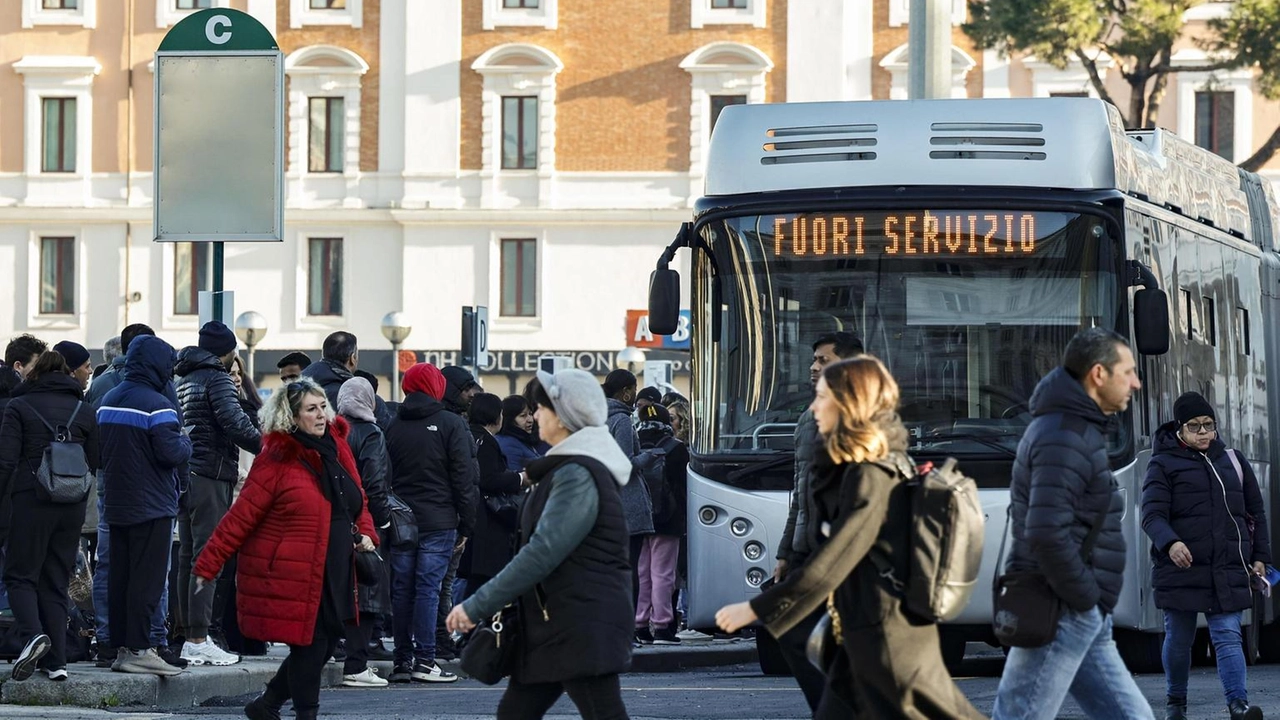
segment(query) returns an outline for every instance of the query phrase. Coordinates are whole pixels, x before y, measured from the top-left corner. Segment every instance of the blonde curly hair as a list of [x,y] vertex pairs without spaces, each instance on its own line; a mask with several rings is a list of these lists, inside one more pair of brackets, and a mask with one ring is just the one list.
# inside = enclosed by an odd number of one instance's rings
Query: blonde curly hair
[[292,433],[297,427],[295,419],[305,396],[312,393],[326,400],[325,409],[326,419],[331,423],[334,418],[334,409],[327,404],[327,397],[323,389],[311,379],[303,377],[276,389],[266,401],[258,413],[263,434],[276,433]]
[[858,463],[879,461],[890,454],[889,430],[900,423],[896,410],[899,402],[899,386],[885,367],[875,356],[859,355],[828,366],[822,375],[834,400],[839,408],[839,424],[825,439],[826,447],[832,459],[839,463]]

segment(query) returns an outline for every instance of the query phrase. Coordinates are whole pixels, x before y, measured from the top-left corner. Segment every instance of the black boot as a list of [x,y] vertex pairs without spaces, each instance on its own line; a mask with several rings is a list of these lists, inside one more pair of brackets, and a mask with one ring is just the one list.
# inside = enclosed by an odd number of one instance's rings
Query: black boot
[[244,708],[245,716],[251,720],[281,720],[280,710],[285,701],[276,697],[269,686],[263,693],[248,703]]
[[1187,701],[1185,697],[1167,696],[1167,703],[1165,716],[1165,720],[1186,720],[1186,714]]
[[1259,707],[1250,705],[1244,700],[1238,699],[1230,702],[1228,706],[1232,720],[1263,720],[1263,712]]
[[308,709],[295,709],[295,716],[296,720],[316,720],[318,715],[318,708],[310,708]]

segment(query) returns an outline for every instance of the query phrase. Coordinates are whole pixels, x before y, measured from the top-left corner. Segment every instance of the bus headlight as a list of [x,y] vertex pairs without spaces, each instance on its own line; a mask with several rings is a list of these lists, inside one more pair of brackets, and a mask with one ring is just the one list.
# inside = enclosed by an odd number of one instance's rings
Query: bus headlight
[[754,562],[759,560],[765,555],[765,549],[763,545],[756,541],[750,541],[744,547],[744,556],[750,561]]
[[761,568],[752,568],[747,571],[746,576],[747,582],[754,587],[758,587],[766,580],[766,574]]
[[712,525],[716,522],[718,515],[715,509],[708,506],[704,506],[699,511],[699,520],[705,525]]
[[735,518],[731,523],[730,528],[733,535],[740,537],[747,535],[751,531],[752,525],[748,520],[741,518]]

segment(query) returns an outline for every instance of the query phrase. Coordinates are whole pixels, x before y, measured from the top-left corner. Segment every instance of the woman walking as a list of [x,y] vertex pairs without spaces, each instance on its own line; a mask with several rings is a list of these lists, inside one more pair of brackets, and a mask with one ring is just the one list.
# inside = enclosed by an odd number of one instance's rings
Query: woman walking
[[[821,534],[830,539],[847,523],[860,529],[844,548],[825,540],[814,559],[753,600],[724,607],[716,614],[717,625],[731,633],[759,619],[773,636],[779,637],[825,602],[830,611],[837,652],[827,668],[827,684],[814,718],[849,718],[849,708],[856,708],[858,717],[891,718],[982,718],[957,687],[944,667],[936,625],[907,614],[900,599],[882,577],[876,561],[893,566],[898,577],[906,577],[910,547],[910,496],[905,469],[914,467],[906,453],[907,433],[897,414],[898,386],[878,359],[864,355],[827,366],[817,385],[812,410],[824,443],[815,460],[813,484],[813,526],[824,528]],[[822,556],[833,554],[859,559],[852,572],[842,578],[813,571]]]
[[297,719],[312,720],[317,716],[322,671],[346,625],[358,621],[353,553],[373,551],[375,533],[347,438],[349,427],[345,420],[332,416],[323,390],[310,379],[300,379],[276,391],[265,405],[262,413],[264,443],[239,499],[234,503],[195,562],[193,573],[199,586],[216,577],[230,555],[239,551],[237,607],[241,630],[249,637],[288,644],[291,650],[262,695],[249,703],[244,714],[253,720],[278,720],[283,703],[291,698]]
[[1215,410],[1200,393],[1187,392],[1174,402],[1175,421],[1163,425],[1156,431],[1142,498],[1142,527],[1151,540],[1152,581],[1156,606],[1164,610],[1165,634],[1162,656],[1167,686],[1167,720],[1185,719],[1192,647],[1199,613],[1205,613],[1222,686],[1232,720],[1262,720],[1263,710],[1249,704],[1246,686],[1246,664],[1242,648],[1241,612],[1253,606],[1252,581],[1271,560],[1267,520],[1261,493],[1253,469],[1241,453],[1227,448],[1218,437]]
[[471,631],[477,619],[491,616],[509,603],[517,601],[521,637],[515,668],[497,710],[497,720],[540,719],[566,691],[585,720],[624,720],[628,717],[622,701],[619,674],[629,669],[633,623],[628,558],[628,531],[617,489],[628,482],[632,466],[605,427],[608,409],[600,386],[588,372],[574,369],[551,374],[539,371],[536,389],[537,419],[543,438],[553,446],[546,457],[529,464],[528,475],[532,489],[523,506],[519,522],[520,549],[506,568],[461,605],[455,606],[448,619],[449,630]]
[[66,633],[69,605],[68,589],[85,514],[88,492],[76,503],[54,503],[35,478],[46,449],[57,438],[81,445],[89,470],[96,472],[99,465],[98,430],[93,408],[83,401],[83,382],[72,374],[89,363],[89,351],[74,343],[64,342],[40,355],[23,383],[14,389],[0,425],[0,496],[12,498],[12,514],[3,579],[23,648],[11,670],[12,680],[27,680],[38,666],[53,680],[66,680]]

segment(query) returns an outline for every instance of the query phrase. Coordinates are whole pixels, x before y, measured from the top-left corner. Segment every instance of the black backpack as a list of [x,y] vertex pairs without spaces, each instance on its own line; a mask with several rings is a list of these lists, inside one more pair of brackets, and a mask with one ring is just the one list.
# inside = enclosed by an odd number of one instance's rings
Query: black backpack
[[909,576],[904,579],[896,577],[892,567],[881,566],[881,573],[903,597],[905,608],[919,617],[936,623],[953,619],[966,607],[977,583],[985,534],[985,520],[975,481],[961,473],[955,458],[947,458],[940,467],[930,463],[916,467],[906,454],[895,454],[881,465],[904,476],[911,492],[911,548],[909,558]]
[[44,501],[60,504],[75,504],[85,500],[95,481],[94,474],[89,470],[82,443],[74,440],[71,431],[75,420],[83,406],[83,402],[78,402],[71,416],[65,423],[54,426],[28,402],[22,401],[49,431],[54,438],[44,452],[40,463],[35,472],[38,493]]
[[678,510],[679,506],[674,489],[667,481],[665,473],[666,460],[670,452],[674,449],[677,442],[674,438],[665,437],[657,445],[642,450],[633,461],[634,466],[640,470],[650,495],[654,522],[659,524],[668,522]]

